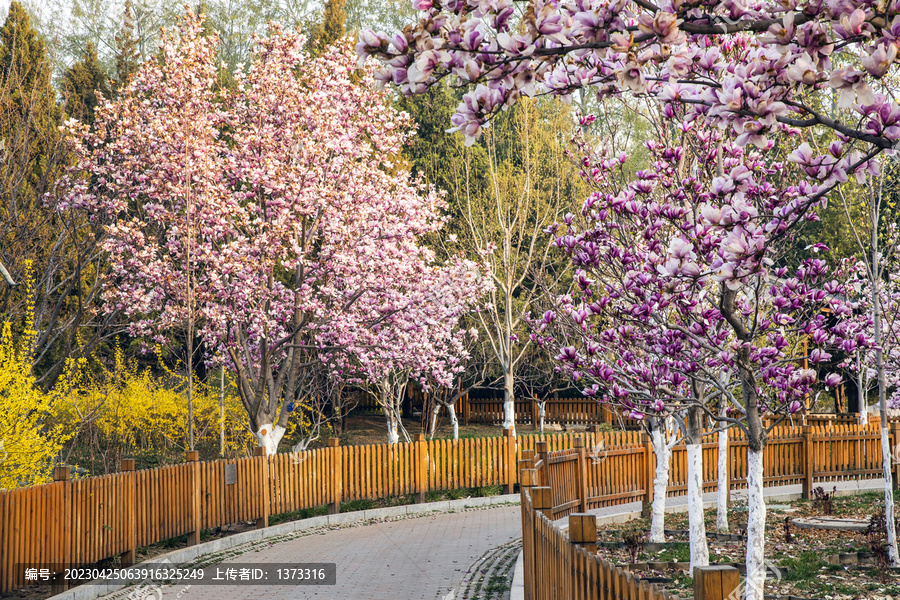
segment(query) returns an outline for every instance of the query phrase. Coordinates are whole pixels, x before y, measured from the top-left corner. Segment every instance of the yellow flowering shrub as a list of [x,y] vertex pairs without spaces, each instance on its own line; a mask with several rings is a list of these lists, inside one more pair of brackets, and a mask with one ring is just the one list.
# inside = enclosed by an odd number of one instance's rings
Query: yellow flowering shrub
[[[157,454],[163,463],[167,454],[181,461],[188,446],[187,376],[168,368],[160,359],[157,375],[148,368],[140,368],[134,358],[127,358],[121,348],[116,347],[112,367],[105,369],[90,368],[87,361],[82,360],[70,373],[68,379],[69,388],[61,418],[71,423],[84,423],[83,432],[76,441],[83,457],[86,445],[95,444],[97,453],[127,457],[139,453],[143,455]],[[220,430],[220,402],[219,377],[215,381],[201,382],[195,379],[193,394],[193,417],[196,448],[204,448],[204,457],[212,458],[210,449],[218,449]],[[242,454],[254,439],[245,426],[246,418],[239,400],[233,393],[229,393],[230,382],[226,379],[224,399],[225,446],[226,454]]]
[[0,490],[49,482],[52,474],[52,468],[63,445],[70,436],[68,429],[55,418],[60,406],[60,395],[56,392],[44,393],[36,385],[28,359],[28,349],[35,333],[27,329],[21,336],[13,336],[11,323],[5,322],[0,327]]

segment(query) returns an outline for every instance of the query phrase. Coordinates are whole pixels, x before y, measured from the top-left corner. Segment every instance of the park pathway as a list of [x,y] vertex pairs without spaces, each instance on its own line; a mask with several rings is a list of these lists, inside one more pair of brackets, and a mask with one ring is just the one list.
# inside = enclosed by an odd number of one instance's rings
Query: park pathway
[[[165,586],[140,595],[142,600],[300,600],[309,598],[343,600],[458,600],[469,596],[465,589],[474,578],[468,571],[475,563],[481,564],[501,546],[511,546],[521,535],[521,508],[517,505],[465,510],[445,513],[427,513],[419,517],[324,530],[317,533],[273,544],[256,545],[247,552],[224,561],[220,565],[258,563],[334,562],[337,566],[337,584],[328,586],[234,585]],[[110,595],[107,599],[128,599],[132,588]]]

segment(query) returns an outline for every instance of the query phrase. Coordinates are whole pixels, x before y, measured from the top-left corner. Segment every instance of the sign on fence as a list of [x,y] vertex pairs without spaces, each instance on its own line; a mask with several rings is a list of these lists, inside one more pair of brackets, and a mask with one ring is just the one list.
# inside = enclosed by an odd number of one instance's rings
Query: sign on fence
[[229,464],[225,466],[225,484],[228,485],[236,484],[237,480],[237,464]]

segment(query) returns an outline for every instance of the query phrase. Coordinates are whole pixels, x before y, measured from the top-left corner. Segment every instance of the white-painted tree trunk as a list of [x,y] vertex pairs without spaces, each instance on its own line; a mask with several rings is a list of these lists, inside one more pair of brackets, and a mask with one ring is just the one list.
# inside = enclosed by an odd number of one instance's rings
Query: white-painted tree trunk
[[452,426],[453,430],[453,439],[458,441],[459,437],[459,424],[455,408],[455,404],[452,403],[447,406],[450,422]]
[[748,450],[748,474],[747,478],[748,508],[746,562],[745,600],[764,600],[764,585],[766,576],[765,553],[765,531],[766,509],[763,494],[763,451]]
[[434,406],[432,410],[432,415],[430,427],[430,438],[433,439],[436,432],[437,423],[438,417],[440,411],[441,405],[435,402]]
[[262,425],[254,435],[258,440],[260,447],[264,448],[265,454],[270,456],[276,454],[277,448],[286,430],[279,425],[275,425],[268,423]]
[[728,533],[729,529],[728,516],[727,517],[729,491],[730,483],[728,470],[729,446],[728,429],[723,429],[718,433],[717,488],[717,517],[716,530],[720,533]]
[[545,420],[546,406],[546,402],[538,402],[539,429],[539,433],[544,433]]
[[898,549],[895,520],[894,516],[895,512],[895,508],[893,496],[892,465],[893,452],[890,446],[888,429],[886,426],[887,419],[883,418],[880,430],[881,434],[881,440],[883,464],[883,469],[885,485],[884,494],[885,499],[886,533],[890,565],[896,567],[900,562],[900,557],[898,557]]
[[859,421],[861,426],[864,426],[868,424],[868,400],[866,390],[867,385],[865,381],[865,377],[862,371],[863,367],[861,363],[860,353],[857,352],[856,360],[857,374],[858,399],[859,413]]
[[514,382],[513,373],[508,370],[504,373],[504,415],[503,428],[511,430],[511,435],[516,436],[515,421],[515,407]]
[[689,525],[689,536],[691,563],[690,568],[692,574],[695,567],[709,566],[709,551],[706,536],[703,508],[702,461],[702,444],[687,444],[688,487],[687,494]]
[[400,437],[398,419],[396,418],[396,414],[394,410],[386,408],[384,408],[384,412],[387,426],[388,444],[398,444]]
[[664,528],[667,487],[669,477],[671,450],[666,438],[665,432],[659,427],[655,427],[651,434],[651,442],[655,453],[656,461],[654,484],[654,498],[651,507],[651,522],[649,538],[650,543],[661,543],[665,542]]

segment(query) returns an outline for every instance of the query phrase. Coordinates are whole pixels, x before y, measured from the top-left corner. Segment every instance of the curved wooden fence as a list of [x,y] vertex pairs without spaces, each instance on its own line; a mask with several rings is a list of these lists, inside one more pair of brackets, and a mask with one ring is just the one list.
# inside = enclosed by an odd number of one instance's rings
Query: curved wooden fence
[[[200,462],[194,453],[185,464],[135,471],[133,460],[124,460],[121,473],[70,481],[68,467],[56,468],[56,483],[0,492],[0,594],[26,585],[25,566],[52,569],[89,565],[112,558],[126,564],[134,560],[135,549],[187,534],[189,543],[198,542],[200,530],[247,522],[265,526],[269,516],[325,505],[334,513],[344,501],[411,495],[421,503],[429,492],[481,486],[500,486],[509,494],[519,481],[517,463],[542,440],[547,453],[548,476],[553,488],[553,519],[589,509],[652,499],[653,455],[647,435],[635,431],[571,433],[426,441],[421,434],[413,443],[392,445],[340,446],[332,439],[327,447],[296,453]],[[814,485],[839,480],[880,478],[881,470],[880,436],[876,424],[861,429],[848,426],[779,428],[772,432],[765,456],[766,485],[802,484],[807,493]],[[730,436],[730,483],[733,490],[746,486],[746,442],[736,430]],[[686,451],[677,445],[673,451],[669,495],[686,493]],[[704,487],[715,490],[718,446],[712,437],[704,445]],[[900,442],[900,430],[892,423],[893,444]]]

